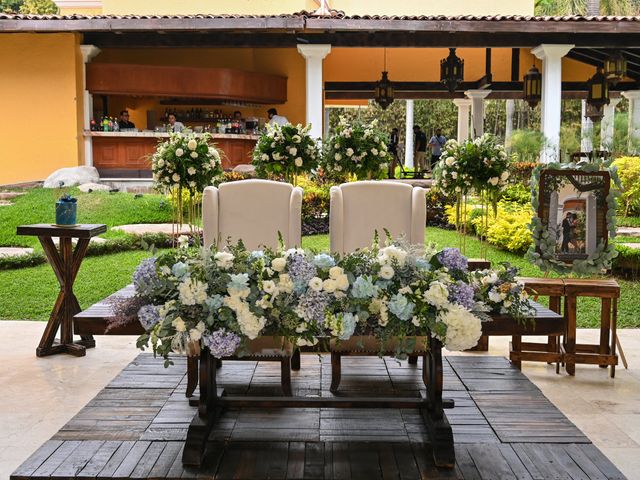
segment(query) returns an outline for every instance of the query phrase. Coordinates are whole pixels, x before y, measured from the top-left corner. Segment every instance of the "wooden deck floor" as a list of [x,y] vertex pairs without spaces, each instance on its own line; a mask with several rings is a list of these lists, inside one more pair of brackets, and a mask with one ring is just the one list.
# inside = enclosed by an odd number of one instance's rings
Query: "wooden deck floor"
[[[506,359],[495,357],[447,357],[445,363],[445,397],[456,399],[456,407],[446,413],[454,429],[457,462],[455,470],[438,470],[432,463],[428,437],[416,410],[374,410],[300,409],[227,411],[211,439],[206,464],[200,471],[182,468],[181,450],[188,425],[195,411],[184,398],[186,366],[182,358],[167,370],[149,354],[141,354],[66,425],[15,471],[11,479],[137,478],[296,479],[445,479],[456,478],[489,480],[508,479],[625,479],[609,460]],[[421,385],[419,369],[391,359],[382,360],[374,357],[343,358],[342,390],[351,394],[416,394]],[[234,393],[279,394],[279,363],[225,362],[218,376],[226,390]],[[330,359],[304,354],[300,372],[293,372],[294,395],[329,396]]]

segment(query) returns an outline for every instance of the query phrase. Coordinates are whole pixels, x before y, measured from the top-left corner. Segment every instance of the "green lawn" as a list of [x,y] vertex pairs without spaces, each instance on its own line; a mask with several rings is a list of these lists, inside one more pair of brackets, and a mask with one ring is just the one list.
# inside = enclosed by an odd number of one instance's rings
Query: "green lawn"
[[[0,208],[0,246],[20,246],[41,248],[36,237],[16,236],[16,226],[23,224],[44,223],[55,223],[55,201],[65,193],[70,193],[78,199],[78,223],[105,223],[109,227],[117,225],[140,223],[162,223],[171,221],[171,208],[164,196],[155,194],[146,194],[139,198],[130,193],[112,193],[104,192],[82,193],[77,188],[65,189],[53,189],[35,188],[13,200],[14,204]],[[108,238],[122,236],[122,232],[107,232],[104,237]]]

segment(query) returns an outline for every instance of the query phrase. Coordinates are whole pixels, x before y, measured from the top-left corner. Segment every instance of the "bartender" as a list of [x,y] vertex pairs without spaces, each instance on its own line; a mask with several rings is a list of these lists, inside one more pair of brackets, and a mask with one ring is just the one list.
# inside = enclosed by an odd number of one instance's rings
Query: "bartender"
[[168,116],[169,125],[172,132],[181,132],[185,128],[183,123],[176,120],[176,116],[174,113],[170,113]]
[[120,114],[118,121],[119,127],[121,130],[124,129],[135,129],[135,124],[129,120],[129,112],[126,110],[122,110]]
[[289,123],[288,119],[284,116],[278,115],[278,113],[276,109],[275,108],[271,108],[267,111],[269,120],[269,124],[273,125],[276,124],[283,126]]

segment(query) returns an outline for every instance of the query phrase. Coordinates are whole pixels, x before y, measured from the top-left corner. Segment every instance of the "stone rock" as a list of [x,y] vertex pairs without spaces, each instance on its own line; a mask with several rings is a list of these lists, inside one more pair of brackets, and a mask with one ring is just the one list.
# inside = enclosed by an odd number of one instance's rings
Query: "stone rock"
[[69,187],[82,184],[91,183],[97,183],[99,180],[99,174],[96,168],[91,166],[79,166],[77,167],[70,167],[57,170],[47,177],[43,185],[44,188],[52,188]]
[[110,230],[118,230],[129,234],[140,235],[151,233],[161,233],[169,235],[174,234],[189,234],[190,232],[189,226],[185,224],[180,230],[179,225],[173,225],[169,223],[165,224],[136,224],[115,226]]
[[249,164],[240,164],[236,166],[235,166],[232,171],[236,173],[239,173],[253,176],[254,174],[255,176],[255,168],[253,165]]
[[[99,237],[93,237],[89,240],[91,244],[92,243],[99,244],[103,244],[107,242],[107,240],[103,238]],[[52,237],[52,242],[57,246],[58,246],[60,242],[59,237]],[[77,244],[78,239],[75,238],[71,240],[74,245]]]
[[87,193],[91,190],[92,191],[108,191],[111,189],[108,185],[96,183],[85,183],[83,184],[82,184],[78,187],[80,191]]
[[33,248],[11,247],[0,247],[0,257],[18,257],[31,254],[34,252]]

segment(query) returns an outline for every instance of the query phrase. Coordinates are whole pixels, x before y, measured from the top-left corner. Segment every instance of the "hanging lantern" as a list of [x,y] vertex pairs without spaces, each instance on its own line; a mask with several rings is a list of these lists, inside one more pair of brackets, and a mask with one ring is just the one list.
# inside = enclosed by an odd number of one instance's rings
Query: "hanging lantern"
[[447,88],[450,93],[454,92],[463,80],[464,76],[464,60],[463,60],[456,56],[456,48],[449,48],[450,52],[447,58],[441,60],[440,67],[440,77],[441,81]]
[[374,99],[380,106],[384,111],[394,100],[394,90],[392,85],[388,78],[388,73],[386,70],[386,48],[384,51],[384,68],[381,79],[377,82],[374,93]]
[[599,120],[602,116],[602,111],[604,106],[610,104],[608,81],[601,68],[598,68],[595,74],[588,80],[587,85],[588,90],[587,99],[587,117],[593,120]]
[[610,84],[615,86],[618,83],[626,76],[627,70],[627,62],[621,52],[618,52],[613,55],[607,58],[604,63],[604,74],[607,80]]
[[525,74],[523,82],[523,93],[524,99],[532,109],[541,101],[542,84],[542,75],[534,64],[531,69]]

